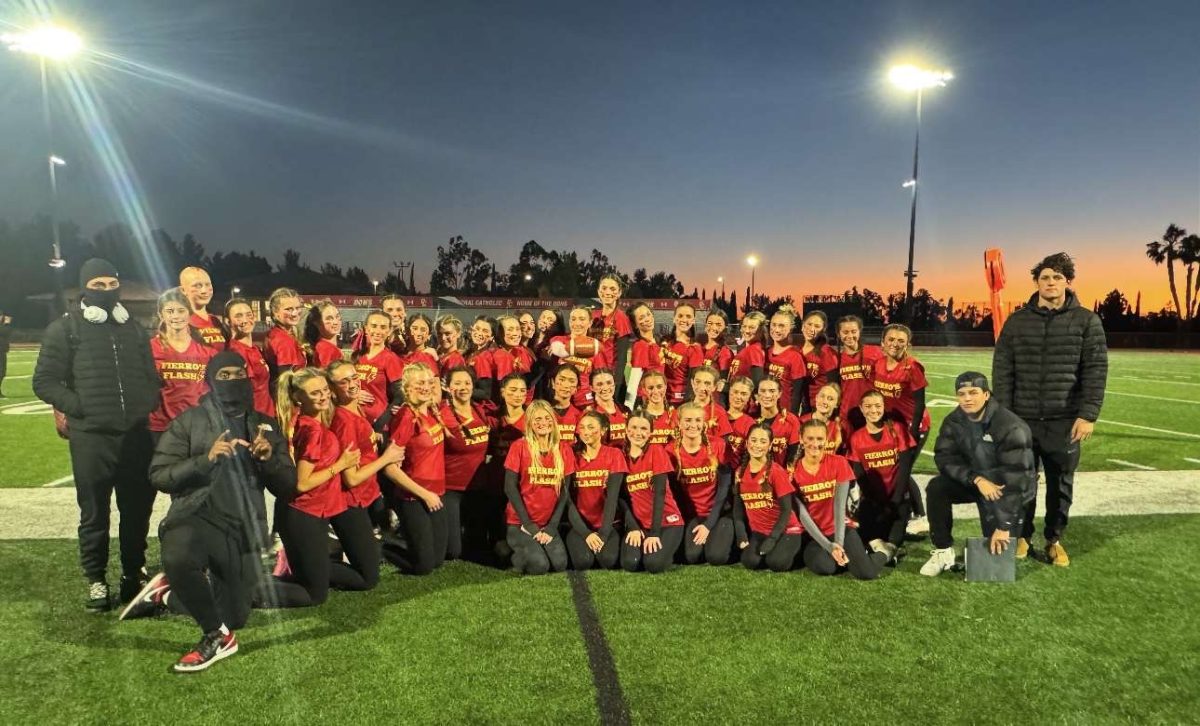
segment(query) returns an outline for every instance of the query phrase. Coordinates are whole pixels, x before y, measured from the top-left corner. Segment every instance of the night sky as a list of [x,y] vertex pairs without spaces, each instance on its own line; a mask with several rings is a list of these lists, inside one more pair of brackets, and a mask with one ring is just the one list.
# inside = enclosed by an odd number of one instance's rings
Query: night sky
[[[713,288],[720,273],[740,294],[749,281],[746,253],[759,254],[758,290],[797,294],[838,292],[854,284],[886,292],[904,289],[908,223],[914,99],[886,84],[887,67],[904,59],[955,71],[951,86],[926,93],[917,253],[918,285],[961,301],[986,299],[980,263],[985,246],[1004,247],[1014,297],[1032,291],[1025,269],[1046,253],[1065,249],[1080,258],[1077,286],[1086,305],[1115,286],[1153,310],[1168,300],[1164,271],[1146,260],[1143,247],[1171,222],[1200,230],[1200,2],[743,2],[469,3],[97,0],[57,2],[54,15],[105,54],[75,62],[92,88],[113,148],[137,183],[149,226],[195,235],[209,249],[254,249],[279,262],[286,247],[300,249],[307,261],[357,264],[382,277],[396,260],[417,260],[417,279],[427,282],[435,246],[460,233],[505,268],[529,238],[555,249],[602,250],[622,269],[668,269],[692,286]],[[0,62],[0,217],[21,222],[49,208],[37,67],[28,57],[5,53]],[[103,223],[129,219],[96,138],[68,100],[61,77],[53,73],[56,151],[70,162],[61,172],[61,216],[80,222],[89,234]],[[0,21],[31,26],[30,2],[0,2]]]

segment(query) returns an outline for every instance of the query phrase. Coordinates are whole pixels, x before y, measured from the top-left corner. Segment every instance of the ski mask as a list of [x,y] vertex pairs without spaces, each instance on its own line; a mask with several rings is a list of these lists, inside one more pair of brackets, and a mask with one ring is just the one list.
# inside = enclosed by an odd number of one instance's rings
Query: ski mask
[[109,261],[101,258],[93,258],[86,261],[80,269],[80,284],[83,303],[88,306],[92,306],[100,308],[110,314],[119,301],[120,293],[119,289],[109,290],[93,290],[86,287],[88,282],[99,277],[119,277],[117,270]]
[[238,367],[245,370],[246,366],[245,360],[237,352],[223,351],[216,354],[207,364],[205,376],[215,401],[222,412],[228,417],[244,416],[253,409],[254,396],[252,384],[248,377],[226,380],[217,380],[217,374],[220,369],[228,367]]

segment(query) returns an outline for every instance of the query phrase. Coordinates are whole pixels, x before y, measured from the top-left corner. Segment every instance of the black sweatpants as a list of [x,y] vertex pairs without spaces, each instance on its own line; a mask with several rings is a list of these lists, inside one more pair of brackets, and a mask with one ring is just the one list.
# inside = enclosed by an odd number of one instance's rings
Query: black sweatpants
[[93,432],[74,430],[70,431],[69,446],[80,517],[78,530],[81,566],[88,581],[104,581],[109,555],[109,533],[111,501],[114,490],[120,515],[119,528],[120,556],[123,573],[134,577],[145,564],[146,542],[155,493],[149,482],[148,471],[153,452],[153,444],[149,430],[142,425],[123,433]]
[[772,550],[765,555],[759,555],[760,549],[767,536],[757,532],[750,532],[749,537],[749,543],[747,547],[741,550],[741,563],[748,569],[754,570],[759,569],[764,565],[772,571],[781,572],[792,570],[803,543],[803,536],[799,534],[785,534],[781,536]]
[[[927,516],[926,508],[922,500],[921,491],[914,477],[910,476],[908,484],[908,498],[910,505],[911,516],[920,517]],[[929,431],[920,433],[913,448],[913,457],[914,465],[919,460],[920,454],[929,436]]]
[[484,486],[468,488],[463,494],[461,506],[462,542],[462,557],[471,561],[492,565],[497,564],[496,544],[506,542],[507,530],[504,514],[508,502],[502,490]]
[[572,528],[568,525],[563,528],[563,539],[568,552],[571,569],[579,571],[591,569],[597,567],[604,569],[614,569],[618,564],[620,556],[621,540],[621,535],[614,527],[610,532],[607,538],[603,539],[603,547],[599,553],[594,553],[587,544],[585,538],[581,536]]
[[238,533],[219,526],[202,517],[191,517],[185,521],[162,531],[160,537],[162,565],[170,586],[169,606],[172,611],[193,617],[204,632],[212,632],[223,624],[234,631],[244,626],[251,609],[251,593],[255,591],[259,582],[269,578],[257,551],[248,551]]
[[557,572],[566,571],[568,564],[568,553],[562,536],[555,536],[548,544],[542,545],[535,541],[531,535],[525,533],[518,525],[508,525],[506,539],[513,551],[512,565],[519,574],[534,575],[542,575],[552,571]]
[[385,547],[383,556],[407,574],[426,575],[444,563],[447,554],[448,524],[445,506],[431,513],[421,500],[399,500],[397,510],[404,539],[404,547]]
[[[1046,421],[1027,421],[1032,433],[1034,454],[1036,465],[1041,467],[1045,475],[1045,511],[1044,534],[1047,543],[1056,542],[1060,539],[1068,523],[1069,510],[1073,499],[1073,479],[1080,460],[1080,442],[1070,442],[1070,434],[1075,419]],[[1025,507],[1021,536],[1029,540],[1034,532],[1037,500],[1035,495]]]
[[[378,583],[380,550],[366,509],[354,507],[330,519],[313,516],[280,502],[276,509],[276,525],[282,539],[292,573],[289,581],[279,582],[272,592],[261,593],[266,607],[303,607],[325,603],[330,587],[345,590],[369,590]],[[350,565],[329,559],[328,527],[333,526]],[[301,587],[286,587],[290,584]]]
[[704,523],[707,518],[696,517],[688,521],[684,528],[682,553],[685,564],[697,564],[703,562],[713,565],[724,565],[730,563],[734,541],[734,527],[731,517],[720,517],[710,532],[704,545],[696,545],[693,541],[693,528]]
[[[984,538],[990,538],[996,527],[996,523],[989,514],[984,505],[985,501],[976,486],[958,481],[940,474],[931,480],[926,491],[929,508],[930,536],[933,546],[940,549],[948,548],[953,544],[952,525],[952,504],[975,503],[980,513],[981,528]],[[1012,529],[1020,531],[1022,523],[1018,522]]]
[[[684,527],[680,526],[662,527],[660,536],[662,544],[661,549],[651,554],[645,554],[642,547],[634,547],[628,544],[622,539],[620,560],[622,568],[629,572],[635,572],[641,569],[650,573],[660,573],[666,571],[673,561],[684,537]],[[648,537],[648,533],[643,529],[644,534]]]
[[846,569],[858,580],[872,580],[877,578],[882,568],[882,562],[877,562],[866,549],[857,531],[848,527],[845,532],[843,547],[849,560],[848,566],[844,568],[837,565],[831,554],[827,552],[816,542],[810,539],[805,545],[803,551],[803,560],[806,567],[816,575],[834,575]]
[[454,560],[461,559],[463,555],[464,539],[462,516],[462,507],[465,491],[447,490],[442,497],[443,507],[445,514],[447,535],[446,554],[446,560]]
[[906,496],[898,505],[888,499],[880,499],[873,496],[863,496],[855,517],[859,524],[859,536],[865,543],[879,538],[897,547],[903,545],[906,525],[912,514],[911,499]]

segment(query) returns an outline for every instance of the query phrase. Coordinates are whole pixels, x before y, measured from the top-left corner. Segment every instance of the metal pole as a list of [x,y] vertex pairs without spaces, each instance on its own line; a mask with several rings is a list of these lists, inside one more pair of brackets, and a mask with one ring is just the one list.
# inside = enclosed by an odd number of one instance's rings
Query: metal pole
[[911,326],[913,322],[913,306],[914,280],[916,273],[914,269],[915,231],[917,208],[919,152],[919,144],[922,102],[922,89],[917,89],[916,116],[916,132],[914,148],[913,169],[911,180],[912,184],[908,254],[908,265],[905,275],[907,279],[904,317],[907,324]]
[[752,266],[750,292],[751,290],[751,297],[749,301],[747,301],[748,306],[753,310],[753,302],[755,294],[755,276],[756,266]]
[[58,198],[53,142],[52,126],[50,110],[46,61],[44,57],[39,57],[39,64],[43,111],[47,148],[46,159],[48,166],[51,195],[50,218],[52,237],[52,258],[49,263],[54,281],[57,307],[60,314],[66,313],[66,303],[62,277],[62,272],[65,262],[62,257],[57,214]]

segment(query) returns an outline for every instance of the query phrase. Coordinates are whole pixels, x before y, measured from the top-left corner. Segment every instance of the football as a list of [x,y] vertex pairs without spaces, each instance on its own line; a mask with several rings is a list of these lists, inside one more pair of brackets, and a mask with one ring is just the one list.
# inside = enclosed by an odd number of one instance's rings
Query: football
[[594,356],[598,350],[599,342],[594,338],[586,337],[572,338],[568,347],[569,355],[584,358],[589,358]]

